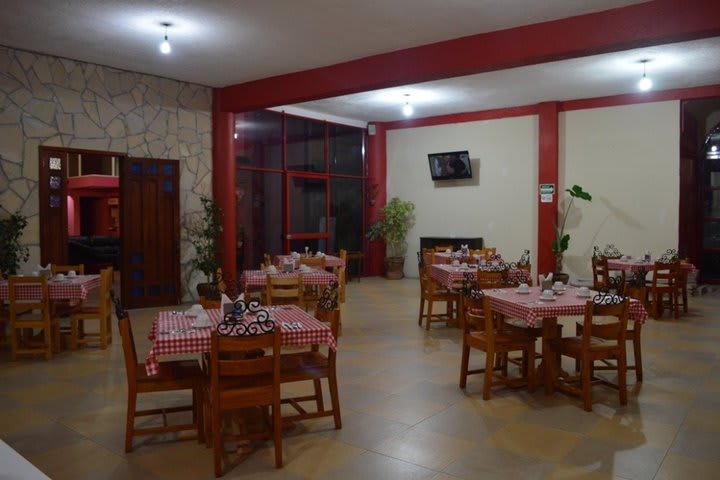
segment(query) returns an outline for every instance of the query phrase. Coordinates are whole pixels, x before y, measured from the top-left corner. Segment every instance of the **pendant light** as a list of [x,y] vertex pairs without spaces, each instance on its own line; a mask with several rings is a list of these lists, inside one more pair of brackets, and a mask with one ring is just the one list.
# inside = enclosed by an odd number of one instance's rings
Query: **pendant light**
[[414,108],[413,107],[409,102],[409,100],[410,94],[405,94],[406,100],[406,101],[402,109],[404,116],[408,117],[412,116],[414,112]]
[[167,36],[168,27],[172,24],[168,23],[162,23],[162,24],[165,28],[165,33],[163,41],[161,42],[159,46],[160,52],[166,55],[170,54],[172,50],[170,44],[168,40],[168,34]]
[[647,91],[651,89],[653,85],[652,80],[646,76],[646,65],[651,60],[644,59],[639,62],[643,64],[643,75],[638,84],[638,88],[642,91]]

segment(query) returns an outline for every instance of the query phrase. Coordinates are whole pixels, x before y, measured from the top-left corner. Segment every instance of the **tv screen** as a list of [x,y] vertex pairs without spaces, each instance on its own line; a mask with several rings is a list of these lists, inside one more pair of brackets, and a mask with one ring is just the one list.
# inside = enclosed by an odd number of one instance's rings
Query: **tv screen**
[[468,151],[456,151],[452,152],[433,153],[428,155],[430,169],[432,180],[448,180],[455,179],[472,178],[472,174],[470,160]]

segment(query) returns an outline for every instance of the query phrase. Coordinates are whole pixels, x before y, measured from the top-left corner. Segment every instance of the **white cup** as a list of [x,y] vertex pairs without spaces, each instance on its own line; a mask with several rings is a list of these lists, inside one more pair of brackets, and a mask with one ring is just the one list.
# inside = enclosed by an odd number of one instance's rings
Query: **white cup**
[[545,298],[553,298],[553,291],[548,289],[549,290],[544,290],[542,293],[542,297]]
[[32,271],[32,276],[38,276],[38,271]]
[[65,279],[65,275],[61,273],[57,273],[59,274],[56,274],[56,279],[59,280],[63,280]]
[[564,288],[564,284],[560,281],[556,281],[555,283],[554,281],[553,288],[556,289],[560,289]]
[[463,268],[467,268],[468,266],[469,265],[465,262],[463,262],[460,266]]
[[460,264],[461,263],[457,260],[453,260],[452,262],[452,266],[459,266]]
[[582,296],[588,296],[590,293],[590,289],[587,287],[583,286],[578,289],[578,293]]
[[68,276],[71,277],[75,277],[77,275],[76,272],[77,271],[71,270],[68,272]]
[[529,291],[529,285],[526,283],[521,283],[518,288],[518,290],[523,292],[528,291]]

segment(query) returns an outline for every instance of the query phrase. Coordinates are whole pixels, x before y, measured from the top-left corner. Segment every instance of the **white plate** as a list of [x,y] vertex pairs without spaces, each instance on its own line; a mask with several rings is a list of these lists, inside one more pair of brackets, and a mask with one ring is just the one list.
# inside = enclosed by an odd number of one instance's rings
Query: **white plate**
[[577,292],[576,296],[582,298],[588,298],[592,297],[592,294],[590,293],[586,295],[585,295],[578,293]]
[[556,299],[555,297],[549,298],[551,297],[546,297],[540,296],[539,299],[541,301],[555,301]]
[[532,292],[530,290],[524,291],[523,291],[516,289],[515,292],[519,294],[528,294]]

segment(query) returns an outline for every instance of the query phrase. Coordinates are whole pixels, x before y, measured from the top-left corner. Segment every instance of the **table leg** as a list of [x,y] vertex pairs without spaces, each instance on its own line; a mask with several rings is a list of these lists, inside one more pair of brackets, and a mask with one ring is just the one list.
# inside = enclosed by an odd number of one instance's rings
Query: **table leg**
[[557,336],[557,317],[543,317],[542,342],[542,351],[543,359],[539,368],[538,377],[543,379],[545,393],[548,395],[554,393],[554,383],[559,367],[556,356],[551,347],[551,343]]

